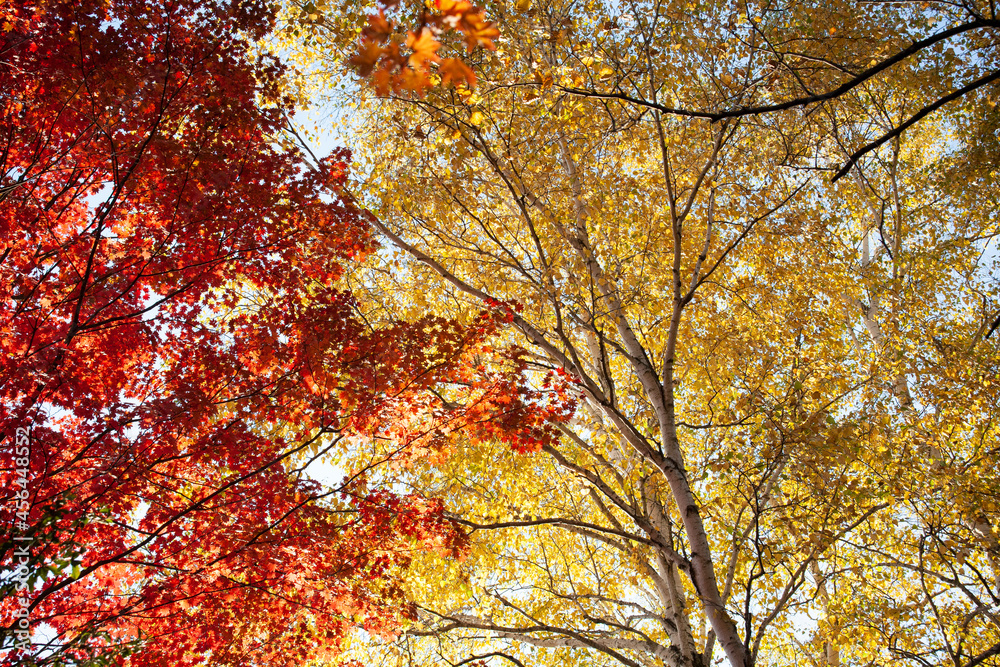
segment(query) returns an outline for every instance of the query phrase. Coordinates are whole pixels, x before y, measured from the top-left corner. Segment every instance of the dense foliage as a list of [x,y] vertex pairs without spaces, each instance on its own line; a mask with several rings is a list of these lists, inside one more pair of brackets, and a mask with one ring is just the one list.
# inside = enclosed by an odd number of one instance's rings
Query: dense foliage
[[[466,535],[444,515],[440,501],[406,490],[379,488],[367,473],[432,450],[468,426],[483,434],[502,423],[504,438],[519,446],[536,446],[552,429],[525,399],[515,350],[507,367],[480,374],[468,362],[507,315],[498,305],[461,324],[430,316],[373,327],[360,318],[354,298],[337,283],[346,268],[376,248],[366,217],[343,191],[350,154],[342,149],[308,168],[296,149],[279,144],[292,110],[279,63],[253,46],[274,27],[276,8],[264,2],[103,2],[5,3],[0,74],[3,180],[0,192],[0,405],[4,440],[0,512],[5,664],[296,664],[331,654],[348,627],[389,634],[414,613],[397,582],[416,548],[457,556],[465,552]],[[349,446],[357,453],[374,439],[394,448],[322,488],[307,467],[325,453]],[[440,411],[427,408],[439,383],[461,383],[469,402]]]
[[[903,665],[973,667],[1000,663],[1000,565],[998,207],[1000,156],[1000,19],[991,0],[874,2],[563,1],[289,2],[280,12],[267,2],[18,2],[0,5],[3,182],[0,186],[0,405],[3,411],[2,609],[11,632],[22,607],[53,639],[24,651],[5,635],[5,664],[309,664],[587,666]],[[292,119],[294,103],[335,103],[350,147],[318,160]],[[29,457],[18,455],[19,429],[31,428]]]
[[[478,655],[492,664],[748,665],[845,664],[974,665],[996,663],[1000,649],[997,441],[997,276],[998,16],[990,2],[572,2],[536,0],[485,6],[500,33],[495,50],[471,55],[475,89],[441,74],[434,89],[363,97],[351,124],[361,196],[400,255],[374,257],[370,274],[356,282],[365,308],[384,315],[420,305],[457,319],[489,298],[522,304],[509,336],[527,348],[532,369],[564,372],[583,392],[580,410],[538,456],[518,456],[491,442],[467,442],[446,464],[414,470],[412,485],[442,496],[453,517],[472,529],[472,554],[444,585],[411,582],[420,618],[394,646],[358,647],[369,659],[454,665]],[[346,19],[330,14],[301,42],[300,57],[322,73],[333,99]],[[459,41],[442,34],[441,56],[461,50]],[[404,25],[425,10],[398,8]]]

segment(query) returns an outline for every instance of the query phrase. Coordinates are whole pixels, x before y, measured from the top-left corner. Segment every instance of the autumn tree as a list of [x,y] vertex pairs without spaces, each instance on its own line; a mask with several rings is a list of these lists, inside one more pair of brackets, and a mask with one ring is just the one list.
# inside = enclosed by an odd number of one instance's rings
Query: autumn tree
[[[496,51],[471,56],[476,82],[453,82],[439,67],[436,87],[355,96],[359,197],[397,253],[371,256],[368,271],[351,277],[362,308],[371,321],[430,308],[461,321],[489,302],[511,304],[510,340],[524,346],[539,389],[563,374],[579,391],[580,407],[557,439],[526,455],[501,442],[468,438],[452,457],[412,467],[409,484],[443,498],[453,518],[472,531],[471,555],[462,565],[424,558],[405,585],[419,605],[417,620],[393,646],[357,644],[358,654],[382,664],[616,664],[620,665],[991,664],[1000,653],[1000,551],[997,539],[997,296],[991,244],[996,234],[995,168],[997,16],[990,3],[583,3],[535,2],[484,5],[500,32]],[[356,33],[324,15],[301,45],[300,56],[336,73]],[[441,35],[443,55],[462,46]]]
[[[470,360],[486,348],[508,312],[497,303],[458,323],[430,315],[369,325],[341,281],[346,269],[376,248],[368,218],[343,192],[350,155],[343,149],[310,166],[285,140],[293,103],[284,88],[284,66],[256,46],[275,25],[275,8],[268,2],[24,2],[0,7],[0,162],[0,414],[4,444],[1,471],[3,664],[295,664],[332,655],[349,626],[389,635],[415,613],[398,581],[414,554],[426,549],[453,557],[466,553],[465,534],[434,497],[378,485],[383,468],[423,457],[466,431],[496,434],[522,446],[550,439],[556,414],[544,409],[545,396],[523,385],[523,363],[512,350],[507,365],[479,374]],[[322,487],[310,477],[309,465],[325,453],[350,447],[357,457],[373,439],[380,448],[338,484]],[[439,384],[461,387],[449,409],[428,410]],[[37,630],[51,638],[47,646],[30,645]]]

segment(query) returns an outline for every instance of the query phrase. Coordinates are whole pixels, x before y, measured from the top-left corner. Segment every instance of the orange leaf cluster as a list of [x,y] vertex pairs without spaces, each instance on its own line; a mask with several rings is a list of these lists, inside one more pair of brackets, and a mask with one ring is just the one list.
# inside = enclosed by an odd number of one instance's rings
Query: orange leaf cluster
[[414,93],[421,96],[432,84],[431,74],[436,72],[442,85],[475,87],[476,76],[470,67],[460,58],[442,58],[438,53],[441,46],[439,38],[450,31],[460,32],[470,54],[478,47],[495,50],[494,41],[500,34],[493,23],[486,20],[483,11],[465,0],[434,0],[431,7],[422,9],[419,25],[402,35],[402,28],[386,17],[385,10],[392,9],[396,5],[382,0],[383,9],[368,17],[368,24],[363,30],[355,53],[348,62],[360,76],[371,79],[379,95]]
[[[281,92],[281,64],[252,56],[250,44],[264,35],[274,19],[270,3],[180,0],[167,4],[106,0],[48,3],[40,13],[29,0],[16,0],[2,9],[0,91],[0,427],[6,443],[30,426],[30,452],[23,458],[6,445],[0,454],[0,569],[19,565],[15,535],[30,536],[33,547],[20,578],[3,580],[0,613],[7,617],[22,604],[55,630],[63,648],[47,660],[133,665],[294,664],[327,656],[351,625],[391,634],[413,614],[397,582],[415,542],[455,558],[463,553],[465,536],[434,500],[369,489],[362,475],[330,490],[308,480],[294,462],[343,438],[391,437],[399,444],[397,462],[447,451],[450,441],[479,434],[504,438],[517,448],[532,449],[552,435],[550,422],[572,409],[555,391],[530,392],[517,354],[507,368],[487,373],[469,360],[509,318],[501,308],[466,326],[431,317],[372,330],[359,316],[352,296],[336,287],[343,265],[375,249],[366,214],[343,193],[350,153],[338,150],[314,169],[274,142],[293,106]],[[439,63],[451,80],[470,82],[459,66],[438,58],[433,21],[411,34],[406,68],[415,72]],[[472,7],[446,9],[476,31],[478,44],[492,34]],[[375,21],[366,39],[379,49],[389,48],[388,27]],[[18,649],[0,657],[0,665],[17,665],[29,657]],[[16,492],[21,470],[26,480],[24,506]]]

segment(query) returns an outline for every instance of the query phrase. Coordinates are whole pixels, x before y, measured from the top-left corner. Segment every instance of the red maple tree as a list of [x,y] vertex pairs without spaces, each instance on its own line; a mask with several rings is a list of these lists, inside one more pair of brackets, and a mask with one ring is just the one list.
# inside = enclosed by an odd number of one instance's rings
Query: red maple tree
[[[303,461],[354,437],[388,437],[398,442],[399,459],[432,451],[459,433],[505,438],[517,447],[533,449],[553,433],[548,423],[570,409],[529,390],[516,353],[505,371],[488,373],[467,363],[510,314],[503,306],[467,326],[430,317],[373,331],[358,315],[351,295],[337,288],[343,265],[374,250],[365,215],[342,191],[350,155],[341,150],[308,170],[297,153],[275,144],[293,104],[281,90],[282,65],[251,48],[272,26],[275,10],[268,2],[177,0],[161,3],[90,0],[42,3],[18,0],[0,8],[0,375],[0,502],[2,615],[8,630],[0,664],[83,664],[96,659],[121,664],[292,664],[327,654],[352,625],[389,633],[412,614],[396,579],[414,546],[460,555],[466,538],[435,500],[369,488],[363,473],[325,489],[304,475]],[[56,634],[46,652],[16,647],[17,611]],[[445,405],[432,389],[443,383],[461,388],[465,400]],[[27,456],[18,453],[16,433],[31,428]]]

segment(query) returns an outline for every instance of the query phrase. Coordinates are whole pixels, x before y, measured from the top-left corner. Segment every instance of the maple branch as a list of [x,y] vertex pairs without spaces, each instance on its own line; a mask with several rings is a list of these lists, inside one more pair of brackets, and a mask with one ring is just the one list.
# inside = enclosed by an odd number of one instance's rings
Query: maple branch
[[[67,330],[65,344],[70,344],[77,333],[79,328],[79,321],[82,308],[97,251],[102,238],[104,224],[122,194],[126,182],[131,179],[148,147],[157,134],[159,127],[162,123],[166,113],[165,99],[161,97],[161,102],[152,126],[144,140],[138,148],[136,156],[127,170],[123,178],[118,176],[117,151],[113,151],[115,171],[115,185],[108,201],[103,203],[99,212],[92,247],[88,257],[86,267],[80,283],[80,293],[72,315],[70,325]],[[166,95],[166,83],[164,83],[163,95]],[[170,75],[168,66],[166,75]],[[111,135],[105,131],[110,140]]]
[[[154,529],[148,533],[147,537],[128,548],[116,554],[99,559],[87,567],[81,570],[79,579],[107,564],[115,562],[145,547],[168,527],[195,511],[201,508],[209,501],[237,485],[260,474],[293,455],[307,448],[324,433],[321,429],[317,434],[300,445],[283,453],[264,464],[246,473],[236,476],[206,495],[177,512]],[[44,598],[73,583],[74,579],[65,579],[32,598],[30,609],[34,609]]]
[[[305,494],[302,500],[294,504],[283,513],[270,522],[263,525],[236,550],[225,554],[221,554],[214,559],[201,565],[193,574],[197,574],[226,559],[234,556],[245,551],[257,543],[260,538],[278,526],[288,518],[310,503],[344,491],[350,482],[346,481],[337,488],[331,488],[324,493],[316,495],[310,494]],[[331,447],[344,436],[338,434],[338,437]]]

